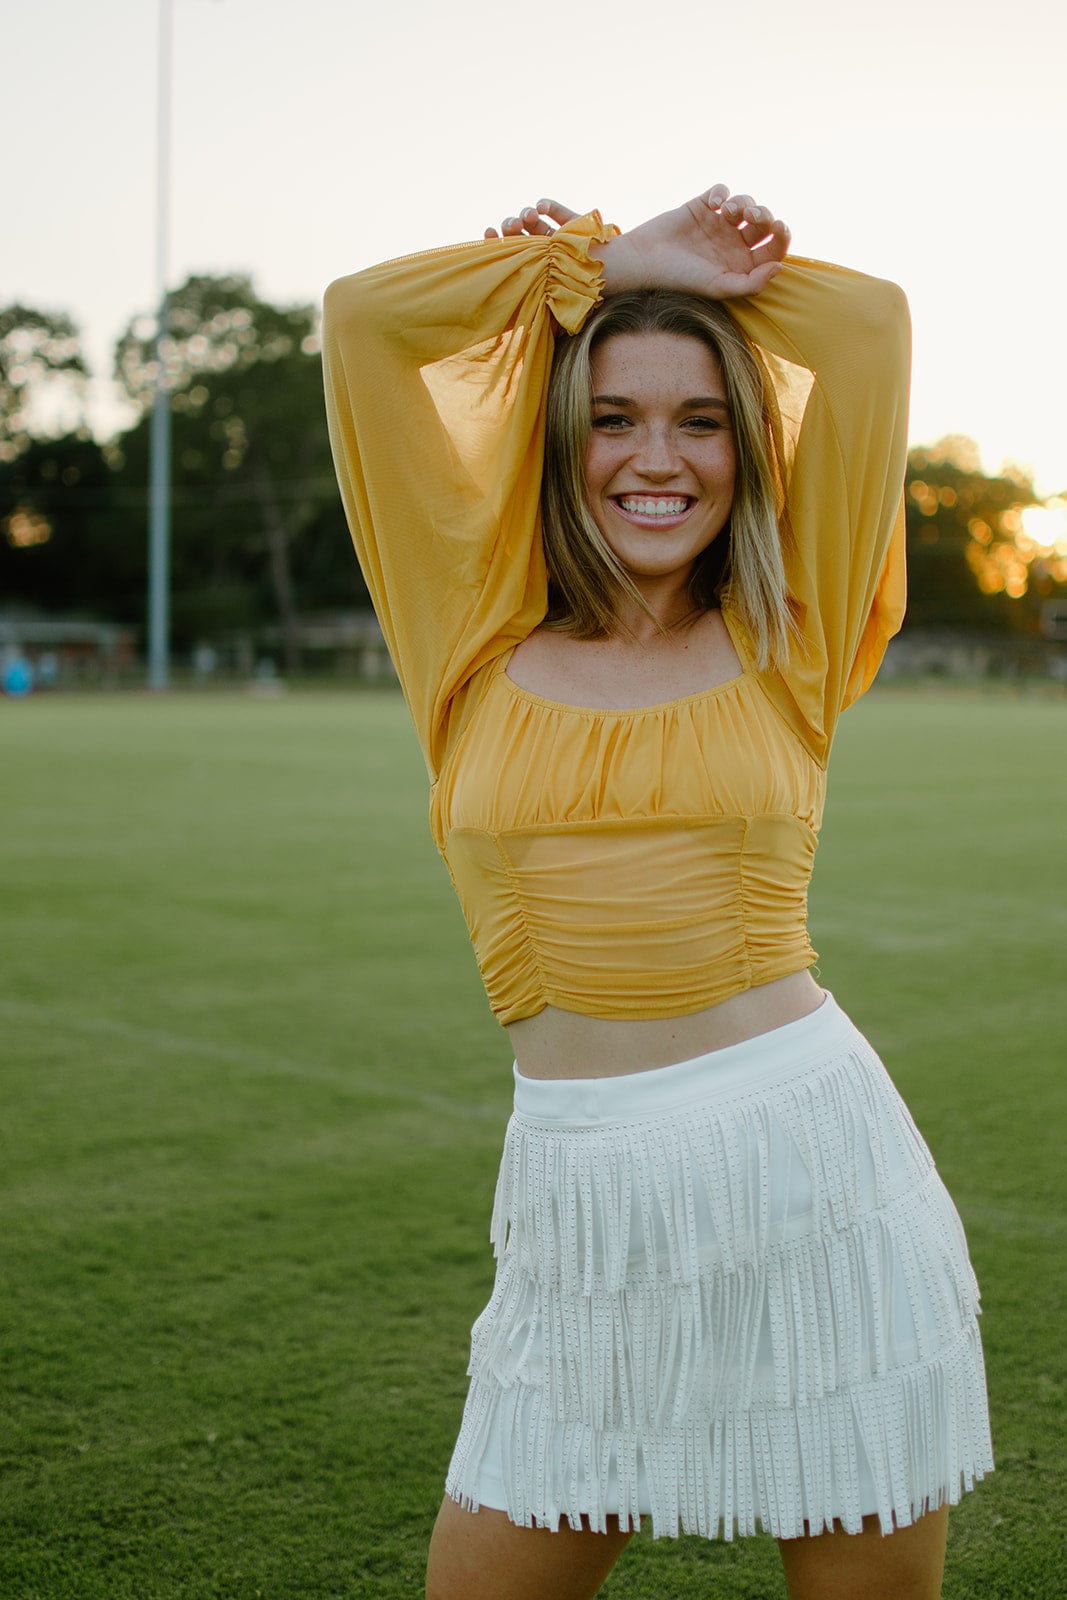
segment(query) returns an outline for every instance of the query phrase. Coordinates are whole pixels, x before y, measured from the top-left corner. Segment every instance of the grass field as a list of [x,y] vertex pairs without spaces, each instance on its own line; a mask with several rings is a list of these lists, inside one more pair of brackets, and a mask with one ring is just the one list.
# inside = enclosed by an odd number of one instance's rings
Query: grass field
[[[423,1557],[462,1403],[468,1328],[491,1283],[487,1219],[510,1087],[506,1042],[487,1012],[459,913],[425,830],[425,775],[398,696],[306,693],[272,701],[233,696],[58,698],[0,704],[3,841],[3,1375],[0,1594],[4,1600],[409,1600],[420,1595]],[[1063,1549],[1065,952],[1064,820],[1067,699],[888,689],[873,694],[842,726],[811,906],[822,978],[879,1046],[929,1141],[965,1221],[980,1278],[999,1470],[953,1514],[947,1600],[1050,1600],[1067,1592]],[[611,1600],[759,1600],[782,1593],[773,1542],[713,1543],[634,1540],[603,1592]]]

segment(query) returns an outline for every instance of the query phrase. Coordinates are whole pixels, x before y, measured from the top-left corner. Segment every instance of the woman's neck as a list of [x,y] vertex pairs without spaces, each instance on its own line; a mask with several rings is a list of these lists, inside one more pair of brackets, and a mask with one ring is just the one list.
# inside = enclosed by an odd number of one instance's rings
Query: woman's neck
[[684,634],[703,613],[704,608],[693,604],[687,584],[673,579],[669,583],[659,584],[644,582],[639,587],[647,606],[646,610],[625,594],[619,596],[616,625],[612,634],[642,644],[661,643],[670,636]]

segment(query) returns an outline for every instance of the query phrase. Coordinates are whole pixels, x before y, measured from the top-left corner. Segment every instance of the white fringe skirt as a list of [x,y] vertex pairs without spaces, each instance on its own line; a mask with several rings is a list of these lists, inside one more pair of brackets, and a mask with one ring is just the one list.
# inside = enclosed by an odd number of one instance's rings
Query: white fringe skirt
[[501,1508],[517,1525],[605,1527],[610,1514],[628,1528],[651,1515],[653,1535],[815,1534],[839,1522],[852,1533],[873,1513],[886,1533],[959,1496],[992,1467],[976,1284],[959,1218],[924,1143],[875,1052],[829,996],[815,1013],[751,1040],[677,1065],[604,1079],[541,1081],[518,1076],[490,1232],[498,1263],[493,1296],[473,1328],[469,1394],[445,1489],[464,1508]]

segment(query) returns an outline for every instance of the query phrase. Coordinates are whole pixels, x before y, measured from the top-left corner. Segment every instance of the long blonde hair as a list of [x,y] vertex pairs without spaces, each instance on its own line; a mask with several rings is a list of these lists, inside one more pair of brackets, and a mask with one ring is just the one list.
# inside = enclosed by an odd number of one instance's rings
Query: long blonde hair
[[585,639],[605,636],[616,625],[620,592],[648,611],[646,602],[606,542],[587,505],[584,464],[591,427],[592,353],[600,342],[620,334],[669,333],[697,339],[712,351],[722,372],[735,435],[736,473],[734,497],[727,526],[697,560],[688,587],[693,609],[715,609],[728,597],[749,633],[758,668],[784,665],[793,628],[784,570],[771,462],[771,424],[760,368],[743,336],[721,304],[696,295],[665,289],[630,291],[607,299],[587,320],[580,332],[557,343],[548,395],[542,503],[543,534],[549,577],[549,608],[545,625]]

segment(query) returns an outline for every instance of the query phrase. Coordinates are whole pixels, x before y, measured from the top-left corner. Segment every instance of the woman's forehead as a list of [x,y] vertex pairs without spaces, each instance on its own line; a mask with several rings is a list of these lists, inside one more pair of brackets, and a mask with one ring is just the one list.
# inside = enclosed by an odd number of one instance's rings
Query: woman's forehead
[[653,332],[627,332],[610,335],[596,345],[592,353],[591,366],[594,395],[637,396],[646,393],[684,393],[688,395],[726,394],[719,361],[710,346],[694,335],[658,331]]

